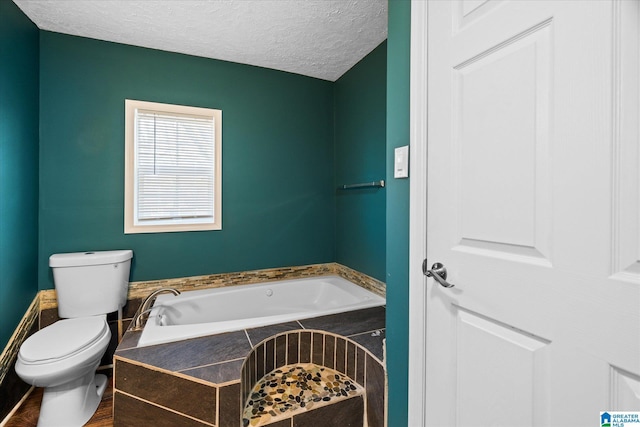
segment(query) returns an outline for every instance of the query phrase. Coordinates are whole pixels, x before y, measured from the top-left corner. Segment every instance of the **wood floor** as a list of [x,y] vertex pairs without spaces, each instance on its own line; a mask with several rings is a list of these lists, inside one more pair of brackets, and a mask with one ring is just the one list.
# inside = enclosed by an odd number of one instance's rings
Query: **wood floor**
[[[5,427],[36,427],[38,418],[40,405],[42,398],[42,388],[36,388],[13,416],[9,420]],[[112,409],[112,403],[113,389],[112,378],[110,375],[109,381],[101,402],[95,414],[84,427],[113,427]]]

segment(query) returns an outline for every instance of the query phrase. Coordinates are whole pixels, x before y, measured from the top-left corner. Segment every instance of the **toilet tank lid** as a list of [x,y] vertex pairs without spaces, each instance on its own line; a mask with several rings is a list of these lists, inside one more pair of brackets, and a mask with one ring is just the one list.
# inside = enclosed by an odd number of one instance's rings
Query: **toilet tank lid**
[[96,251],[69,253],[54,254],[49,257],[49,267],[71,267],[95,265],[110,264],[127,261],[133,257],[133,252],[130,250],[114,250],[110,251]]

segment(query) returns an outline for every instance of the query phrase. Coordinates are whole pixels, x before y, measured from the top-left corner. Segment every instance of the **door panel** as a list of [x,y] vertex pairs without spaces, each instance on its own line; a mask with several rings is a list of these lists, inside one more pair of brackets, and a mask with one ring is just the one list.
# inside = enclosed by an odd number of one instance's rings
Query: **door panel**
[[425,341],[424,424],[436,426],[595,425],[601,410],[640,411],[640,170],[639,127],[639,1],[486,1],[428,2],[427,145],[427,256],[429,264],[440,261],[447,267],[453,288],[445,288],[428,279],[425,297]]
[[637,115],[640,86],[640,70],[638,55],[632,54],[635,47],[631,40],[638,39],[638,28],[637,23],[640,19],[640,8],[636,2],[625,2],[618,6],[625,9],[618,12],[613,35],[620,47],[614,59],[615,65],[613,80],[614,98],[614,118],[612,167],[613,173],[612,204],[614,239],[612,253],[612,276],[623,280],[640,281],[640,151],[638,142],[640,138]]
[[[457,347],[455,351],[459,356],[457,369],[458,411],[456,415],[459,425],[478,425],[489,426],[495,424],[497,413],[503,425],[516,426],[541,425],[548,410],[543,388],[549,376],[549,342],[545,340],[474,313],[457,308]],[[479,354],[478,349],[488,349]],[[478,396],[488,396],[480,400]]]
[[549,117],[550,21],[543,25],[512,38],[454,67],[453,75],[452,152],[453,173],[458,183],[454,197],[458,197],[460,235],[457,250],[503,257],[518,258],[522,261],[549,264],[550,211],[549,154]]

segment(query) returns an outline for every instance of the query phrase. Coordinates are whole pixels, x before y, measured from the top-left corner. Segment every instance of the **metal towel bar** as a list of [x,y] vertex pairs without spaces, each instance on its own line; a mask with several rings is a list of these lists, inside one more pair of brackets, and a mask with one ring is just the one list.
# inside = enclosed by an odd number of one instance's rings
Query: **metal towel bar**
[[371,182],[354,184],[348,184],[342,185],[339,189],[347,190],[352,189],[373,188],[381,188],[385,187],[385,181],[383,180],[378,180],[380,181],[375,181]]

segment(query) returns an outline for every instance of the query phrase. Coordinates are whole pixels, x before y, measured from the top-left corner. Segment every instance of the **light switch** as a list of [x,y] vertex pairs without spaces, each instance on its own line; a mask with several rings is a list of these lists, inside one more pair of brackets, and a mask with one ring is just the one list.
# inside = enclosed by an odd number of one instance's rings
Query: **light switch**
[[394,149],[394,178],[408,178],[409,156],[409,146],[399,147]]

